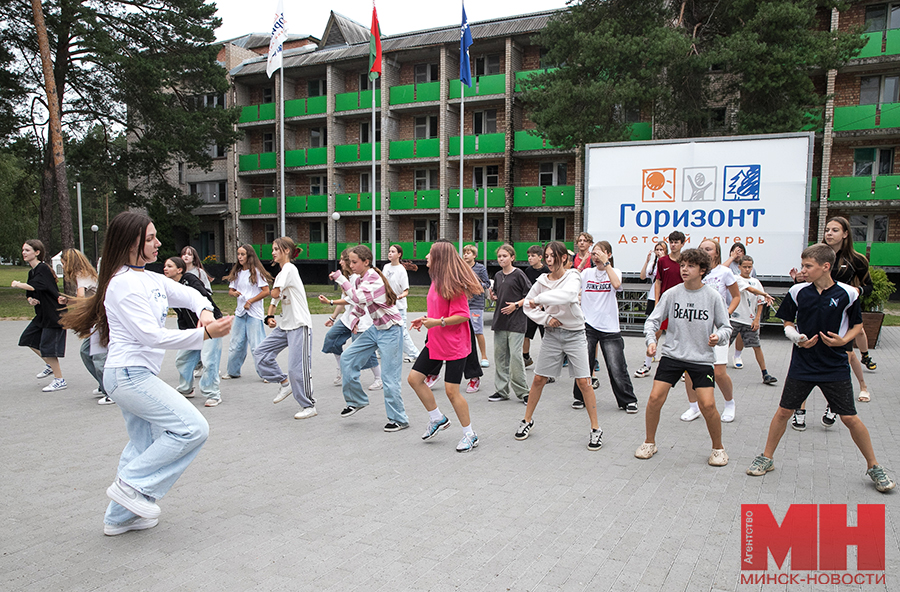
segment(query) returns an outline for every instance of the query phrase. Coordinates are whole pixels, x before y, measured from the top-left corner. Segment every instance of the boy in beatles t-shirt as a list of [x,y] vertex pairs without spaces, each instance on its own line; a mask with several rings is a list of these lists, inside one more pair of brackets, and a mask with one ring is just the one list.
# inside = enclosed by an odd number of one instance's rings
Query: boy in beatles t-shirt
[[775,316],[783,320],[785,334],[794,344],[787,378],[785,382],[779,407],[771,421],[764,452],[755,458],[747,471],[749,475],[760,476],[774,469],[774,453],[793,413],[806,399],[814,387],[819,387],[832,410],[849,429],[853,440],[866,460],[867,472],[879,492],[886,492],[894,488],[895,484],[876,460],[869,432],[857,415],[848,359],[844,346],[852,341],[862,328],[862,323],[858,290],[848,285],[834,281],[830,275],[836,254],[827,244],[816,244],[805,249],[801,255],[802,267],[807,282],[793,285]]

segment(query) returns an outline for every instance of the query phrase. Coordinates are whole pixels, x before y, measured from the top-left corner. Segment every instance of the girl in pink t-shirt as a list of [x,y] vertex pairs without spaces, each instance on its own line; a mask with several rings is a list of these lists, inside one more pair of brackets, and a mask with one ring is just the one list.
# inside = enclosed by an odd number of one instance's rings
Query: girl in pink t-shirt
[[433,393],[425,382],[426,376],[439,374],[441,365],[446,362],[446,368],[444,376],[445,391],[463,428],[464,434],[456,449],[460,452],[469,452],[478,445],[478,438],[472,429],[467,401],[460,391],[465,361],[471,350],[471,337],[469,333],[469,315],[468,298],[484,291],[471,269],[454,250],[452,243],[445,240],[435,242],[426,258],[426,262],[432,282],[427,298],[427,316],[412,320],[411,328],[421,331],[423,327],[428,329],[428,339],[409,374],[408,382],[429,413],[430,421],[422,440],[430,440],[440,431],[450,426],[450,420],[439,410]]

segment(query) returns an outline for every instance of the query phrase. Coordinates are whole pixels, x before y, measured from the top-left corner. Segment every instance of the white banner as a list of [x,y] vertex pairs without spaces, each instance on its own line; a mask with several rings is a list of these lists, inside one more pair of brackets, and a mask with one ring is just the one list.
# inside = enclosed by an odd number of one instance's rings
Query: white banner
[[810,182],[813,142],[813,133],[694,139],[637,143],[594,144],[586,146],[585,196],[585,227],[596,240],[606,240],[612,244],[616,267],[625,272],[639,272],[656,241],[665,240],[672,231],[679,230],[687,236],[686,248],[696,248],[704,238],[716,238],[721,244],[724,260],[733,242],[743,243],[754,262],[757,275],[787,277],[791,267],[799,267],[799,255],[807,245]]
[[278,0],[272,31],[268,53],[267,66],[267,74],[270,79],[274,72],[282,67],[283,59],[283,44],[287,37],[286,25],[284,17],[283,0]]

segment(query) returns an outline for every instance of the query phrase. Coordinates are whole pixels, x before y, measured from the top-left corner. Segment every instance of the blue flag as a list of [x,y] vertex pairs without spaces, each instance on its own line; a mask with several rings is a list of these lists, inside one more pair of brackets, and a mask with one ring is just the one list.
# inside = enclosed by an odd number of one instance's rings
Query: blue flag
[[469,51],[469,47],[472,43],[472,38],[467,19],[465,9],[463,3],[462,16],[462,22],[460,32],[460,81],[468,87],[472,87],[471,73]]

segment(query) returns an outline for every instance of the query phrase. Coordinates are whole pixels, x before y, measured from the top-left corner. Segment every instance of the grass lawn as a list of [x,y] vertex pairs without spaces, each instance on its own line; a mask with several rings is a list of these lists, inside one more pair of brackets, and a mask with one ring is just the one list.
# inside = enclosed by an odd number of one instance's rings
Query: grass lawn
[[[11,282],[15,280],[26,282],[29,268],[25,266],[0,266],[0,319],[31,319],[34,315],[33,307],[27,303],[24,290],[10,287]],[[306,286],[309,307],[312,314],[329,314],[332,309],[329,305],[320,303],[318,299],[318,294],[324,294],[327,298],[335,299],[340,297],[340,291],[334,290],[334,285],[311,284]],[[222,311],[226,314],[234,314],[237,299],[229,296],[227,286],[223,285],[213,285],[213,299]],[[424,312],[426,308],[426,297],[429,286],[413,286],[408,300],[408,312]],[[61,278],[58,286],[63,287]]]

